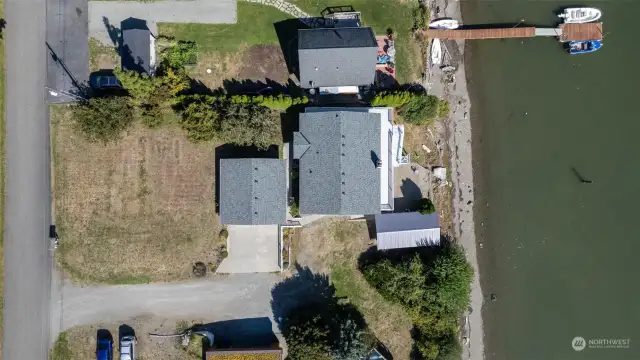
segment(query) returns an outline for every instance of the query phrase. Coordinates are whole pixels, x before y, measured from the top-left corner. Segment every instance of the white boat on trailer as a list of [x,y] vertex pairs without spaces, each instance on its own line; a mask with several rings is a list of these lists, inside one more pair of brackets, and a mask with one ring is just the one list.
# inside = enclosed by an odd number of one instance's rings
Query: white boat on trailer
[[433,21],[429,24],[429,28],[436,29],[448,29],[450,30],[457,29],[460,25],[459,21],[454,19],[446,18],[441,18]]
[[436,38],[432,39],[430,55],[431,61],[431,65],[439,65],[442,61],[443,52],[442,51],[442,45],[440,39]]
[[595,21],[599,19],[602,15],[602,11],[596,8],[590,8],[587,7],[583,8],[569,8],[565,9],[563,13],[558,15],[558,17],[563,18],[565,23],[572,23],[576,24],[581,23],[587,23]]

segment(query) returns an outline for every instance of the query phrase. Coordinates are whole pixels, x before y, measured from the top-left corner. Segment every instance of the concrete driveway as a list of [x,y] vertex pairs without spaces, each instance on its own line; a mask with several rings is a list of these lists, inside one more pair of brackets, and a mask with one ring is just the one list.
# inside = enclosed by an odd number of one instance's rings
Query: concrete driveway
[[89,1],[89,36],[107,45],[113,45],[122,21],[129,18],[146,20],[151,31],[155,35],[156,24],[160,22],[179,23],[234,24],[237,20],[237,11],[236,0],[201,0],[179,1],[166,0],[166,1],[143,2],[123,1]]
[[229,235],[227,240],[228,256],[217,269],[217,273],[246,273],[267,272],[280,271],[278,243],[279,241],[278,225],[231,225],[227,227]]

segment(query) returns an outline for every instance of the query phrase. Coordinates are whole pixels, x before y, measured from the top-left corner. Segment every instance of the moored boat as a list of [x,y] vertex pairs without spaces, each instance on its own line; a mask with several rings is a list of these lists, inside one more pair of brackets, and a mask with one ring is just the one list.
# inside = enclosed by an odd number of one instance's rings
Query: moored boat
[[429,24],[429,28],[436,29],[457,29],[460,25],[459,21],[454,19],[446,18],[442,18],[433,21]]
[[602,42],[595,40],[586,40],[582,41],[573,41],[569,42],[569,54],[581,54],[594,52],[598,50],[602,47]]
[[601,9],[593,8],[586,8],[569,8],[565,9],[563,13],[558,15],[558,17],[563,18],[565,23],[587,23],[595,21],[599,19],[602,15]]
[[440,39],[436,38],[432,39],[430,55],[431,59],[431,64],[434,65],[438,65],[441,63],[442,59],[442,47]]

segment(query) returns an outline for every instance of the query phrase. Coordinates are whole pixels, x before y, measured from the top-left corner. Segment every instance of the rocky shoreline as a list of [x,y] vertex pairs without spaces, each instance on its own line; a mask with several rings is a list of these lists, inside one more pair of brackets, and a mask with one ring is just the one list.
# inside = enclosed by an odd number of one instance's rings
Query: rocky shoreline
[[[446,99],[450,105],[450,112],[448,122],[448,143],[451,153],[450,173],[453,185],[453,203],[454,211],[453,220],[455,236],[463,247],[472,266],[475,274],[471,287],[471,300],[469,310],[464,315],[461,338],[464,360],[484,360],[484,337],[482,313],[483,297],[480,282],[480,274],[477,257],[473,207],[474,203],[474,190],[472,156],[472,134],[470,114],[470,102],[465,71],[464,54],[464,41],[442,40],[444,58],[440,65],[429,65],[425,81],[425,85],[429,93]],[[427,0],[427,5],[432,19],[447,17],[462,21],[462,16],[459,2],[449,2],[445,0]]]

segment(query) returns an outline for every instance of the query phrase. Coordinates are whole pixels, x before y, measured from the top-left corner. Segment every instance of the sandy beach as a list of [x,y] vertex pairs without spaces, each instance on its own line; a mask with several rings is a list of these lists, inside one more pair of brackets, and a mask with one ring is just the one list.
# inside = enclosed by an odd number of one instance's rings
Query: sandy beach
[[[453,183],[454,229],[456,237],[465,250],[469,261],[473,266],[475,274],[472,284],[470,311],[464,314],[464,321],[462,334],[463,360],[484,360],[483,324],[482,315],[483,297],[480,282],[480,274],[476,252],[476,243],[473,212],[474,198],[472,155],[472,137],[470,103],[465,72],[464,55],[464,41],[442,40],[444,55],[441,65],[429,65],[425,84],[428,92],[446,99],[450,104],[450,116],[448,126],[448,144],[451,151],[451,178]],[[462,21],[460,5],[459,1],[451,2],[444,0],[428,0],[432,19],[447,17]]]

